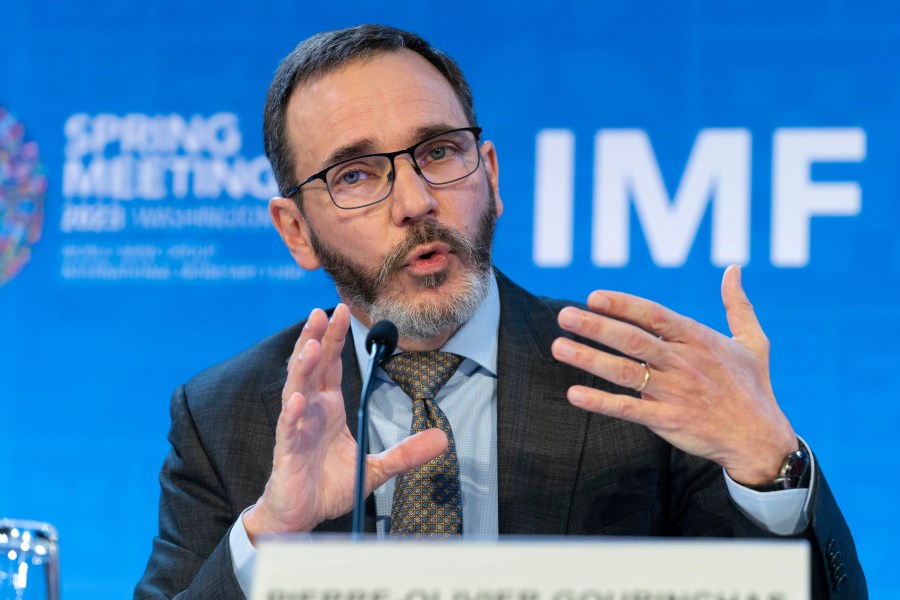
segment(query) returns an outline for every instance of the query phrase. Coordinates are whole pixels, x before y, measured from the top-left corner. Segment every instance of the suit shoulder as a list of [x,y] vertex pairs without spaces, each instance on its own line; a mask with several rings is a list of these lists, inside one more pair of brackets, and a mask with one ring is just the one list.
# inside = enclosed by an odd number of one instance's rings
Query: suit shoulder
[[556,315],[564,308],[568,306],[573,306],[578,308],[587,309],[587,306],[583,303],[570,300],[535,295],[511,280],[502,273],[497,270],[496,275],[500,293],[502,309],[515,315],[531,321],[546,321],[550,319],[555,324]]
[[300,322],[275,333],[234,356],[210,367],[195,376],[184,385],[184,389],[192,404],[213,398],[218,399],[240,397],[257,393],[262,389],[283,381],[286,370],[286,363],[301,332],[304,322]]
[[546,306],[550,310],[557,313],[564,308],[570,306],[587,310],[589,310],[586,304],[570,300],[555,298],[544,296],[535,296],[536,301]]
[[588,308],[584,303],[570,300],[536,295],[522,287],[497,269],[495,273],[502,300],[507,300],[508,303],[517,302],[545,307],[548,310],[552,310],[556,312],[567,306],[575,306],[581,308]]

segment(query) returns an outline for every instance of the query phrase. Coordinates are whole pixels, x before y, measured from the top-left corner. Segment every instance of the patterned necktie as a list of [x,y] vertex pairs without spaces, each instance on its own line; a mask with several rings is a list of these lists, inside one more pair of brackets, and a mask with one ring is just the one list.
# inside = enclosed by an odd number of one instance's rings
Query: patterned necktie
[[429,351],[396,354],[381,365],[387,373],[413,401],[412,434],[437,426],[445,432],[449,440],[449,447],[443,454],[422,466],[400,475],[396,479],[392,505],[390,535],[413,535],[417,537],[458,535],[462,533],[462,513],[458,462],[453,434],[447,418],[434,401],[436,395],[463,361],[462,357],[448,353]]

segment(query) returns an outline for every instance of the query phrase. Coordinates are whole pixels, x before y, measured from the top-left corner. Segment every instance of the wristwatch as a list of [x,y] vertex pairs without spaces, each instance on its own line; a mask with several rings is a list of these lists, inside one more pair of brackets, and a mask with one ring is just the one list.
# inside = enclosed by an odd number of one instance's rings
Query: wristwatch
[[792,489],[805,488],[809,486],[811,460],[808,452],[802,444],[798,450],[787,455],[775,480],[769,483],[756,485],[745,485],[745,487],[758,491],[766,492]]

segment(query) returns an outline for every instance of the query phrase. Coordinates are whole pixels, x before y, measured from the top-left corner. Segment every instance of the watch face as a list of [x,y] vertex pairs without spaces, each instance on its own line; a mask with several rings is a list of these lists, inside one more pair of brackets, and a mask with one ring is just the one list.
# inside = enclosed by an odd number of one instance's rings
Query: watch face
[[755,485],[746,485],[744,486],[757,491],[765,492],[776,491],[799,488],[808,486],[809,478],[810,457],[804,446],[800,449],[788,455],[783,462],[779,475],[775,480],[767,484]]
[[808,454],[803,448],[789,455],[786,459],[783,469],[783,473],[784,485],[786,489],[791,489],[800,487],[808,470],[810,461]]

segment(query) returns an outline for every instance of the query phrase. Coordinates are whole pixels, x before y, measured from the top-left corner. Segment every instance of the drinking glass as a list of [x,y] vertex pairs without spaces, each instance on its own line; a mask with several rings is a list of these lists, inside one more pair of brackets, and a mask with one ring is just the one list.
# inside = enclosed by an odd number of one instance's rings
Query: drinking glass
[[4,519],[0,518],[0,600],[59,600],[59,579],[58,542],[56,529],[48,523],[26,520]]

